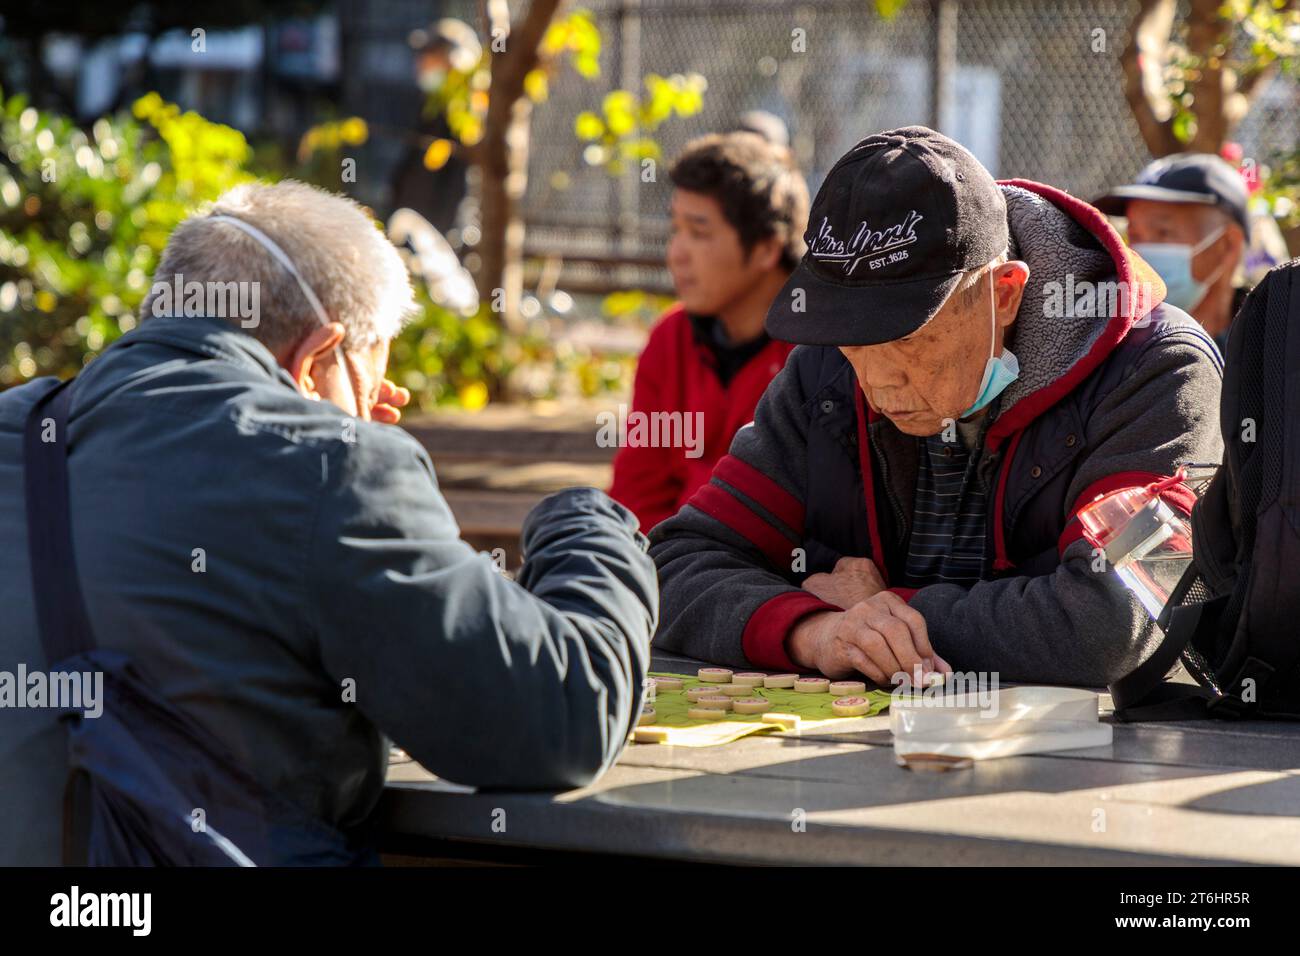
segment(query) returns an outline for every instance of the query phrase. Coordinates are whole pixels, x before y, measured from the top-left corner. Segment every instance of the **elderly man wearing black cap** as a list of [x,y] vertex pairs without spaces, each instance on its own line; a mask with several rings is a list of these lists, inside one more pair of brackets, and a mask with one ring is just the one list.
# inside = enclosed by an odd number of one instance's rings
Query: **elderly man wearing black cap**
[[[1180,462],[1218,460],[1222,450],[1217,420],[1222,364],[1207,334],[1184,312],[1161,304],[1164,286],[1095,208],[1049,186],[1022,180],[999,183],[960,145],[922,126],[868,136],[833,166],[811,209],[806,255],[767,315],[772,336],[800,344],[704,487],[650,536],[662,586],[658,646],[722,663],[844,676],[860,673],[878,683],[954,669],[1000,674],[1000,679],[1100,686],[1128,672],[1152,650],[1155,636],[1148,615],[1084,541],[1075,512],[1098,494],[1171,475]],[[1125,294],[1088,298],[1107,307],[1059,310],[1049,304],[1060,286],[1121,288]],[[1176,484],[1163,497],[1187,514],[1193,498]]]
[[1240,267],[1249,236],[1248,190],[1242,176],[1225,160],[1210,154],[1185,153],[1160,158],[1143,169],[1134,184],[1116,188],[1093,202],[1103,212],[1127,217],[1129,244],[1159,273],[1167,288],[1165,301],[1190,313],[1223,349],[1232,320],[1247,290],[1234,288],[1234,277]]

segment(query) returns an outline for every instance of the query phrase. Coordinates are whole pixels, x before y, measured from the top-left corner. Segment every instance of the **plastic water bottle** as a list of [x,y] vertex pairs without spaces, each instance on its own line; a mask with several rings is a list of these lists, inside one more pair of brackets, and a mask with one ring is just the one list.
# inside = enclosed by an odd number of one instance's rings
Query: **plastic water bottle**
[[1157,620],[1192,558],[1191,530],[1186,520],[1161,499],[1159,492],[1183,480],[1181,468],[1179,474],[1144,487],[1130,487],[1100,496],[1077,513],[1087,540],[1102,551],[1128,589],[1132,591],[1152,617]]

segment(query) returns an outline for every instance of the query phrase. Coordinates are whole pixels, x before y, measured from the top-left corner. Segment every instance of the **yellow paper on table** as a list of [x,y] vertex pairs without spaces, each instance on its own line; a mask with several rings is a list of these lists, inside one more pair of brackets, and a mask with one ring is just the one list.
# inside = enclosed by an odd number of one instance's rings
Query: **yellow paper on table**
[[[665,729],[668,734],[667,745],[701,747],[727,743],[751,734],[766,732],[784,733],[782,726],[761,722],[762,715],[749,715],[720,711],[717,720],[691,719],[686,712],[694,706],[686,699],[686,690],[699,686],[714,686],[688,675],[652,672],[651,677],[674,677],[683,680],[683,689],[679,691],[657,690],[654,702],[646,701],[656,711],[656,722],[644,726]],[[750,696],[766,698],[773,704],[769,713],[793,714],[800,717],[799,731],[815,730],[857,718],[836,716],[832,713],[831,704],[835,697],[829,693],[808,694],[786,689],[756,687]],[[889,691],[873,690],[863,694],[872,704],[865,716],[873,716],[887,710],[891,699]]]

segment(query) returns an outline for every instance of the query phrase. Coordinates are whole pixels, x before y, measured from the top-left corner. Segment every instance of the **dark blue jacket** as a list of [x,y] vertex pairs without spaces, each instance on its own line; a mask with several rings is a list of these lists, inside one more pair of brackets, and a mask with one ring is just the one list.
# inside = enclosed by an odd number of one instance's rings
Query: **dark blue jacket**
[[[616,760],[638,715],[657,609],[657,582],[634,516],[593,488],[565,491],[539,504],[523,528],[524,565],[513,582],[462,541],[424,448],[400,428],[349,419],[333,404],[305,399],[261,342],[218,319],[154,318],[116,343],[79,375],[70,416],[71,515],[78,569],[98,646],[126,654],[164,697],[210,733],[255,779],[317,818],[346,831],[365,820],[383,791],[391,738],[433,773],[459,783],[491,787],[563,789],[586,784]],[[0,864],[58,863],[66,733],[52,710],[0,708]],[[34,617],[24,512],[22,430],[27,411],[55,382],[44,378],[0,394],[0,671],[47,668]]]

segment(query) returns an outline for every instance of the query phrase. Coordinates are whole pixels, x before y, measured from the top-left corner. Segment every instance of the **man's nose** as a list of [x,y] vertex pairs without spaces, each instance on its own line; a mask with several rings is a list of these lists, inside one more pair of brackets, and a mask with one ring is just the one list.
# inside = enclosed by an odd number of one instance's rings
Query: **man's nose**
[[842,347],[841,351],[854,369],[859,382],[866,388],[878,389],[905,386],[908,380],[906,368],[903,364],[892,361],[879,346],[854,346]]
[[680,236],[674,236],[669,239],[667,246],[666,261],[669,266],[681,266],[685,264],[689,258],[686,248],[685,243],[681,241]]

